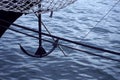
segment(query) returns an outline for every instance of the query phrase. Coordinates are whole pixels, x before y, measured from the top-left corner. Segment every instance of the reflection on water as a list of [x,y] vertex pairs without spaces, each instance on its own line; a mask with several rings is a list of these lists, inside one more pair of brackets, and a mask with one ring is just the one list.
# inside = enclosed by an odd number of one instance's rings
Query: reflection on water
[[[0,79],[3,80],[118,80],[120,79],[119,74],[120,76],[120,64],[117,62],[85,54],[85,53],[74,51],[66,48],[64,49],[67,54],[69,54],[68,57],[64,57],[62,53],[59,49],[56,49],[53,53],[46,57],[41,59],[32,58],[24,54],[23,54],[18,45],[18,43],[20,43],[30,50],[32,52],[34,52],[38,45],[38,41],[37,40],[18,33],[13,32],[9,30],[8,30],[5,35],[1,38],[0,43]],[[117,1],[107,0],[93,0],[82,0],[78,0],[76,3],[64,9],[54,13],[53,18],[49,18],[49,14],[44,14],[43,16],[43,20],[52,34],[55,35],[69,39],[73,40],[86,42],[86,43],[103,47],[107,49],[113,50],[116,51],[120,51],[120,19],[120,6],[118,5],[112,10],[108,16],[106,16],[104,20],[94,28],[92,32],[91,31],[87,37],[83,40],[82,39],[107,12],[114,4]],[[16,21],[17,24],[19,24],[31,27],[37,29],[37,18],[32,14],[28,14],[30,15],[25,15]],[[94,53],[99,54],[105,55],[112,58],[120,59],[120,57],[101,52],[93,51]],[[36,35],[35,33],[27,32],[28,33]],[[78,47],[80,46],[73,45],[74,47]],[[71,45],[72,44],[65,44],[67,45]]]

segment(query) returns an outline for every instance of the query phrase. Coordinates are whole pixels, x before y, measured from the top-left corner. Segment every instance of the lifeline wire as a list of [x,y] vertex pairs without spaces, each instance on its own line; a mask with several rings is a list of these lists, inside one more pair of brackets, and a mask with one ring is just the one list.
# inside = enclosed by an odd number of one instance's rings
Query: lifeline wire
[[[55,38],[61,40],[75,44],[80,45],[86,47],[87,47],[98,50],[106,52],[113,54],[120,55],[120,53],[118,52],[116,52],[104,49],[92,46],[85,44],[73,41],[66,39],[55,36],[44,33],[41,33],[41,34],[46,36]],[[38,33],[40,32],[33,29],[28,28],[17,24],[12,24],[13,26],[27,30],[37,33]],[[38,37],[31,35],[30,35],[26,33],[21,32],[17,30],[13,29],[10,28],[10,30],[20,33],[25,35],[39,39]],[[93,53],[93,54],[90,52],[78,49],[74,48],[70,48],[75,50],[76,50],[90,54],[96,56],[102,57],[102,55],[98,55]],[[104,58],[108,59],[108,57],[103,56]],[[51,41],[45,40],[43,41],[47,41],[49,42]],[[10,23],[9,22],[5,21],[6,23]],[[66,46],[64,46],[69,48],[71,47]],[[1,26],[6,28],[6,27],[1,25]],[[63,46],[65,45],[57,44]],[[113,60],[114,59],[111,59],[109,60]],[[116,60],[117,59],[114,60],[115,62]],[[1,20],[3,21],[5,20]],[[53,43],[53,42],[52,41],[52,43]],[[119,61],[119,60],[118,59],[118,61]]]
[[104,20],[104,19],[115,7],[120,1],[120,0],[118,0],[112,7],[111,9],[110,7],[110,10],[98,21],[94,27],[90,29],[90,30],[81,40],[81,41],[87,37],[90,33],[91,32],[92,32],[95,27],[97,27],[98,24],[103,20]]
[[[58,47],[60,50],[64,55],[65,56],[67,56],[62,47],[58,45]],[[49,31],[43,22],[41,22],[44,27],[49,34],[50,35],[51,35],[50,31]],[[55,41],[54,37],[53,39],[52,37],[53,41]]]
[[[120,62],[120,60],[114,59],[104,56],[92,53],[92,52],[87,51],[75,48],[71,47],[61,44],[58,43],[57,45],[63,46],[74,50],[80,51],[86,53],[90,55],[96,56],[110,60],[111,60],[115,61]],[[8,28],[11,30],[15,32],[23,34],[27,36],[32,37],[38,39],[40,38],[35,36],[19,31],[11,28]],[[44,41],[52,43],[54,42],[48,40],[42,39]],[[7,28],[4,26],[0,25],[2,27]],[[38,32],[39,31],[35,31],[34,29],[34,32]],[[29,31],[33,31],[31,30],[30,30],[28,29]],[[19,28],[21,28],[20,25]],[[27,27],[26,29],[27,31]],[[44,32],[43,34],[45,34]],[[50,34],[49,36],[51,36]],[[15,26],[15,25],[14,24],[14,26]],[[17,25],[17,27],[18,27],[18,26]]]
[[[41,34],[46,36],[55,38],[68,42],[79,45],[90,48],[95,49],[97,50],[106,52],[117,55],[120,55],[120,52],[117,52],[113,51],[100,48],[94,46],[88,45],[87,44],[74,41],[63,38],[52,35],[51,35],[44,33],[41,32]],[[14,24],[11,25],[15,25],[13,26],[21,28],[37,33],[38,33],[40,32],[33,29],[28,28],[17,24],[12,23]],[[6,22],[6,23],[10,24],[10,23],[4,20],[1,20],[0,18],[0,21]],[[2,25],[1,24],[1,26],[2,26]]]
[[[45,33],[41,33],[41,34],[46,36],[55,38],[65,41],[70,42],[74,44],[80,45],[86,47],[98,50],[106,52],[117,55],[120,55],[120,52],[117,52],[113,51],[100,48],[92,46],[82,43],[70,40],[63,38],[51,35]],[[40,32],[33,29],[28,28],[17,24],[11,24],[14,25],[16,27],[22,28],[27,30],[32,31],[38,33]]]

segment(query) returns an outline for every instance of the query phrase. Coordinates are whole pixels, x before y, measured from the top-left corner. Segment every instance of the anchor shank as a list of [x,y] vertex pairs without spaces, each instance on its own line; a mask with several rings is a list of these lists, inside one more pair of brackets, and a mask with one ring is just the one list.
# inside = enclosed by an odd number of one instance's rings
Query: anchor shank
[[[57,46],[58,40],[58,38],[53,45],[53,48],[48,52],[46,52],[44,48],[42,46],[42,15],[40,14],[38,14],[38,29],[39,41],[39,45],[37,50],[34,55],[33,55],[29,53],[20,45],[21,50],[26,54],[29,56],[33,57],[37,57],[41,58],[48,55],[49,54],[53,52],[51,51],[54,51]],[[39,9],[41,6],[42,5],[38,5]]]
[[39,14],[38,17],[38,23],[39,35],[39,46],[42,46],[42,33],[41,35],[42,31],[42,27],[41,22],[42,18],[41,20],[41,14]]

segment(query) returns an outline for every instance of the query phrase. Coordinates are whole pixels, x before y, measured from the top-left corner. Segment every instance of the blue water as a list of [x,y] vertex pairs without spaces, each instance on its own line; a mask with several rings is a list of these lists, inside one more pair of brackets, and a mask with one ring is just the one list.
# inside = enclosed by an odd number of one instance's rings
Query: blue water
[[[66,58],[59,49],[56,49],[53,53],[48,56],[41,59],[38,59],[30,57],[24,54],[20,49],[18,43],[20,43],[30,51],[34,53],[38,45],[38,40],[35,39],[12,31],[8,30],[5,34],[0,40],[0,80],[120,80],[120,63],[118,62],[113,61],[98,57],[89,55],[85,53],[76,51],[66,48],[62,47],[68,56]],[[67,7],[67,8],[54,12],[53,18],[49,18],[49,13],[47,13],[42,16],[43,20],[50,32],[54,35],[68,39],[72,39],[71,40],[84,42],[88,44],[115,51],[120,51],[120,3],[106,16],[104,20],[102,20],[86,37],[86,35],[96,24],[110,9],[118,0],[78,0],[77,2],[72,5]],[[28,15],[24,15],[15,22],[15,23],[37,29],[37,19],[34,14],[30,14]],[[104,52],[100,52],[95,50],[92,50],[92,52],[116,59],[120,60],[120,57],[110,54]],[[82,46],[78,46],[71,44],[66,43],[66,45],[69,45],[73,47],[79,48]],[[27,33],[35,35],[38,35],[36,34],[31,32],[27,32]],[[50,46],[50,45],[46,44],[45,48],[51,47]],[[24,31],[24,30],[19,29],[19,30]],[[90,49],[82,48],[88,50]],[[42,30],[45,32],[45,29]],[[15,26],[10,26],[13,27]],[[63,43],[65,42],[60,42]]]

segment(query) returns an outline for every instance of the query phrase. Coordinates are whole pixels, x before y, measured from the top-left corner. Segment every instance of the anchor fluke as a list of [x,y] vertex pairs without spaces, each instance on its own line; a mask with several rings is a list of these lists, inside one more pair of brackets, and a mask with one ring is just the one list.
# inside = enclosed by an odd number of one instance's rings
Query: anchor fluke
[[26,54],[29,56],[34,57],[42,58],[44,54],[45,56],[46,54],[46,50],[45,52],[44,48],[40,47],[38,48],[35,54],[30,53],[28,52],[19,44],[20,45],[20,49]]
[[44,48],[40,46],[36,52],[35,55],[41,56],[41,58],[43,54],[44,55],[47,53]]
[[23,52],[29,56],[39,58],[41,58],[46,56],[53,52],[56,48],[58,44],[59,39],[58,41],[58,39],[54,41],[56,42],[53,43],[53,46],[47,53],[43,47],[39,46],[35,54],[28,53],[21,45],[22,44],[19,44],[20,48]]

